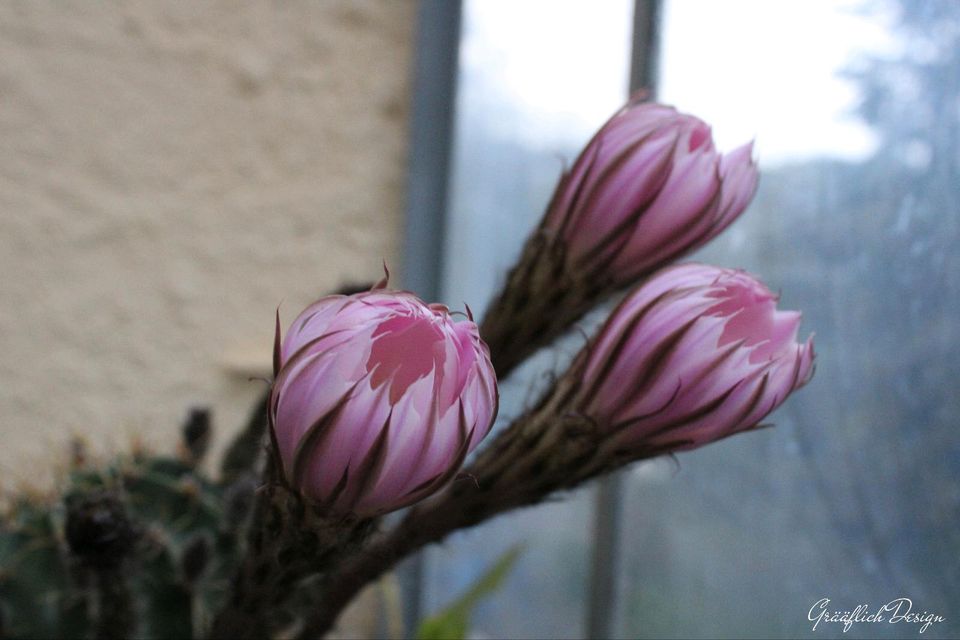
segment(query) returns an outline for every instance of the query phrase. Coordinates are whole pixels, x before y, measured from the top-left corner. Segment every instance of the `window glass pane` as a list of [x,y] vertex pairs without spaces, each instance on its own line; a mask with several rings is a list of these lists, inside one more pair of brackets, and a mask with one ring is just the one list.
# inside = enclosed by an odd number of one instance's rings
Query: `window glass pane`
[[[465,300],[479,317],[547,203],[565,161],[569,163],[597,127],[624,101],[627,90],[632,12],[631,0],[611,0],[606,2],[541,0],[466,0],[465,5],[443,291],[445,302],[459,309]],[[590,531],[590,493],[580,492],[562,501],[512,514],[456,536],[429,554],[425,610],[434,611],[468,586],[507,549],[518,543],[528,544],[505,588],[483,604],[474,620],[475,632],[495,637],[578,637],[582,634]],[[540,373],[555,365],[552,354],[516,373],[501,389],[501,424],[521,412]]]
[[[644,464],[631,471],[624,525],[628,538],[625,564],[627,635],[635,637],[804,637],[810,633],[809,610],[819,598],[831,598],[831,609],[848,610],[865,603],[874,611],[897,597],[910,597],[917,612],[935,612],[948,618],[932,632],[946,637],[959,634],[955,609],[960,602],[960,516],[958,412],[960,262],[960,2],[691,2],[667,2],[663,34],[661,98],[714,124],[718,145],[727,149],[755,136],[762,174],[758,198],[739,222],[698,256],[700,260],[748,269],[782,292],[782,307],[804,310],[803,332],[815,332],[819,366],[814,380],[770,418],[777,428],[744,435],[668,460]],[[845,635],[836,623],[816,631],[825,637],[903,637],[917,632],[913,625],[856,624]]]
[[564,164],[569,164],[597,127],[622,104],[627,94],[632,12],[631,0],[614,0],[606,2],[539,0],[467,0],[464,4],[464,20],[456,116],[453,167],[444,276],[444,293],[458,306],[467,295],[474,312],[481,313],[520,250],[520,246],[541,215]]

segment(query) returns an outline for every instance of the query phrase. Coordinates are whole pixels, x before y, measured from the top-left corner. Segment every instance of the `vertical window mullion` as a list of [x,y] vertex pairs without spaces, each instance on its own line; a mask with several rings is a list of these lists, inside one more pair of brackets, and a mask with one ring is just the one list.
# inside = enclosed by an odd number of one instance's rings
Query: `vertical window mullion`
[[[462,0],[421,0],[418,9],[411,112],[406,213],[402,257],[402,285],[430,302],[439,300],[450,172],[462,8]],[[413,637],[421,619],[427,554],[425,549],[400,565],[398,575],[402,588],[405,637]]]
[[[620,592],[621,542],[623,538],[622,522],[624,478],[621,472],[599,479],[595,491],[592,551],[585,634],[586,638],[608,638],[618,636],[621,628]],[[643,89],[647,90],[651,98],[655,96],[657,79],[659,18],[661,14],[661,0],[635,0],[629,85],[629,94]]]

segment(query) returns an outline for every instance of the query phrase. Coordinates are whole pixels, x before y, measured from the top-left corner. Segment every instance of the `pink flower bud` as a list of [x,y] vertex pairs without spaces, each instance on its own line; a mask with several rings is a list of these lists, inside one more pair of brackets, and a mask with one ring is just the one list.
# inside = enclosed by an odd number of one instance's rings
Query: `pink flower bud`
[[596,277],[624,286],[703,245],[730,225],[744,210],[754,195],[759,177],[751,156],[752,142],[724,156],[715,150],[708,124],[663,105],[632,100],[617,113],[596,134],[562,178],[545,215],[543,227],[559,236],[564,242],[573,265]]
[[454,322],[444,305],[428,305],[409,292],[377,290],[348,296],[333,295],[321,299],[304,310],[292,324],[278,352],[279,368],[271,395],[270,415],[286,481],[302,494],[335,512],[374,515],[397,509],[421,499],[444,485],[491,428],[498,408],[498,389],[488,352],[473,321]]
[[610,317],[587,356],[583,412],[613,434],[618,445],[655,454],[668,451],[694,448],[754,427],[812,376],[814,355],[812,336],[803,344],[795,342],[801,317],[800,312],[776,310],[777,297],[755,278],[744,272],[697,264],[688,264],[664,270],[626,298]]

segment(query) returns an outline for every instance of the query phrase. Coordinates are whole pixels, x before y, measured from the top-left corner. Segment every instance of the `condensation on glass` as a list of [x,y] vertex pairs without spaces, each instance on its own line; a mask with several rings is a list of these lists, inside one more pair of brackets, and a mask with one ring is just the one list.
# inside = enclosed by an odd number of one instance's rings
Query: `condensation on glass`
[[[771,2],[742,0],[721,2],[668,2],[662,32],[661,98],[714,123],[717,140],[728,148],[754,137],[762,174],[757,199],[739,222],[695,258],[756,273],[782,295],[781,307],[804,311],[803,335],[814,331],[818,361],[815,379],[769,419],[777,428],[746,434],[685,455],[635,468],[629,483],[624,520],[633,542],[625,545],[625,633],[632,637],[804,637],[811,633],[810,609],[820,598],[831,598],[830,609],[849,610],[863,603],[875,610],[897,597],[911,597],[916,611],[944,614],[949,621],[927,633],[960,635],[960,438],[958,434],[960,363],[960,260],[960,2]],[[912,624],[857,624],[845,635],[840,625],[820,626],[815,634],[830,637],[905,637],[918,633]]]
[[[822,597],[841,610],[910,596],[918,610],[941,613],[949,620],[934,631],[942,637],[960,635],[960,424],[960,335],[960,3],[899,0],[856,2],[729,0],[724,3],[688,0],[666,3],[661,34],[661,99],[712,122],[719,147],[729,149],[753,137],[763,176],[756,200],[740,221],[694,259],[753,271],[782,294],[781,307],[804,311],[803,334],[815,332],[819,366],[814,380],[769,419],[777,428],[742,435],[688,454],[634,466],[627,474],[623,523],[622,632],[627,637],[796,637],[810,634],[809,609]],[[622,101],[626,91],[632,3],[466,1],[443,289],[445,301],[481,311],[541,213],[563,164]],[[474,623],[475,633],[497,637],[578,637],[582,634],[590,542],[590,494],[581,491],[561,502],[503,517],[432,552],[425,608],[433,611],[477,577],[505,548],[526,541],[528,550],[505,588],[480,609]],[[503,418],[518,414],[531,386],[581,343],[542,354],[504,388]],[[856,625],[845,635],[839,627],[817,630],[823,637],[900,637],[917,632],[902,625]]]
[[[443,276],[443,299],[455,309],[467,302],[479,317],[518,254],[523,240],[537,222],[562,171],[597,127],[619,107],[627,93],[633,4],[631,0],[612,0],[604,2],[540,0],[467,0],[464,6],[452,173]],[[464,589],[512,545],[521,544],[526,547],[505,587],[479,608],[473,626],[476,633],[492,637],[580,637],[583,631],[589,562],[591,494],[581,491],[561,501],[515,513],[458,535],[429,553],[424,611],[434,611]],[[518,372],[501,389],[501,424],[516,416],[533,396],[529,393],[556,364],[554,355],[546,354]]]

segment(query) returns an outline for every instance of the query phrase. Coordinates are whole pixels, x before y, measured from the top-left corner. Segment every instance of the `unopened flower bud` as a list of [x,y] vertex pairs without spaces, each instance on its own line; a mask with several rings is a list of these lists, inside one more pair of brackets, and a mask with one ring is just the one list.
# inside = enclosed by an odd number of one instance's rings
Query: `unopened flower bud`
[[303,495],[333,512],[368,516],[391,511],[422,499],[447,482],[489,430],[496,415],[498,400],[496,380],[486,347],[472,321],[454,322],[445,306],[426,304],[409,292],[376,290],[349,296],[328,296],[311,305],[293,322],[278,351],[278,371],[270,402],[270,416],[286,482]]
[[644,455],[694,448],[754,427],[812,377],[814,354],[812,336],[804,343],[796,342],[801,313],[776,310],[777,297],[755,278],[744,272],[697,264],[688,264],[664,270],[628,297],[616,308],[590,349],[585,368],[581,410],[610,434],[617,445]]
[[490,306],[481,331],[502,380],[531,353],[555,340],[606,297],[629,287],[720,234],[745,210],[756,190],[758,175],[750,143],[723,156],[715,150],[709,126],[668,106],[633,99],[617,112],[595,135],[561,179],[537,231],[530,237],[516,266],[511,271],[504,286]]
[[559,183],[543,222],[543,228],[563,240],[572,267],[590,274],[591,279],[623,287],[706,243],[733,222],[748,205],[756,189],[758,174],[751,156],[752,142],[722,156],[715,149],[708,124],[665,105],[631,101],[610,119],[591,140]]

